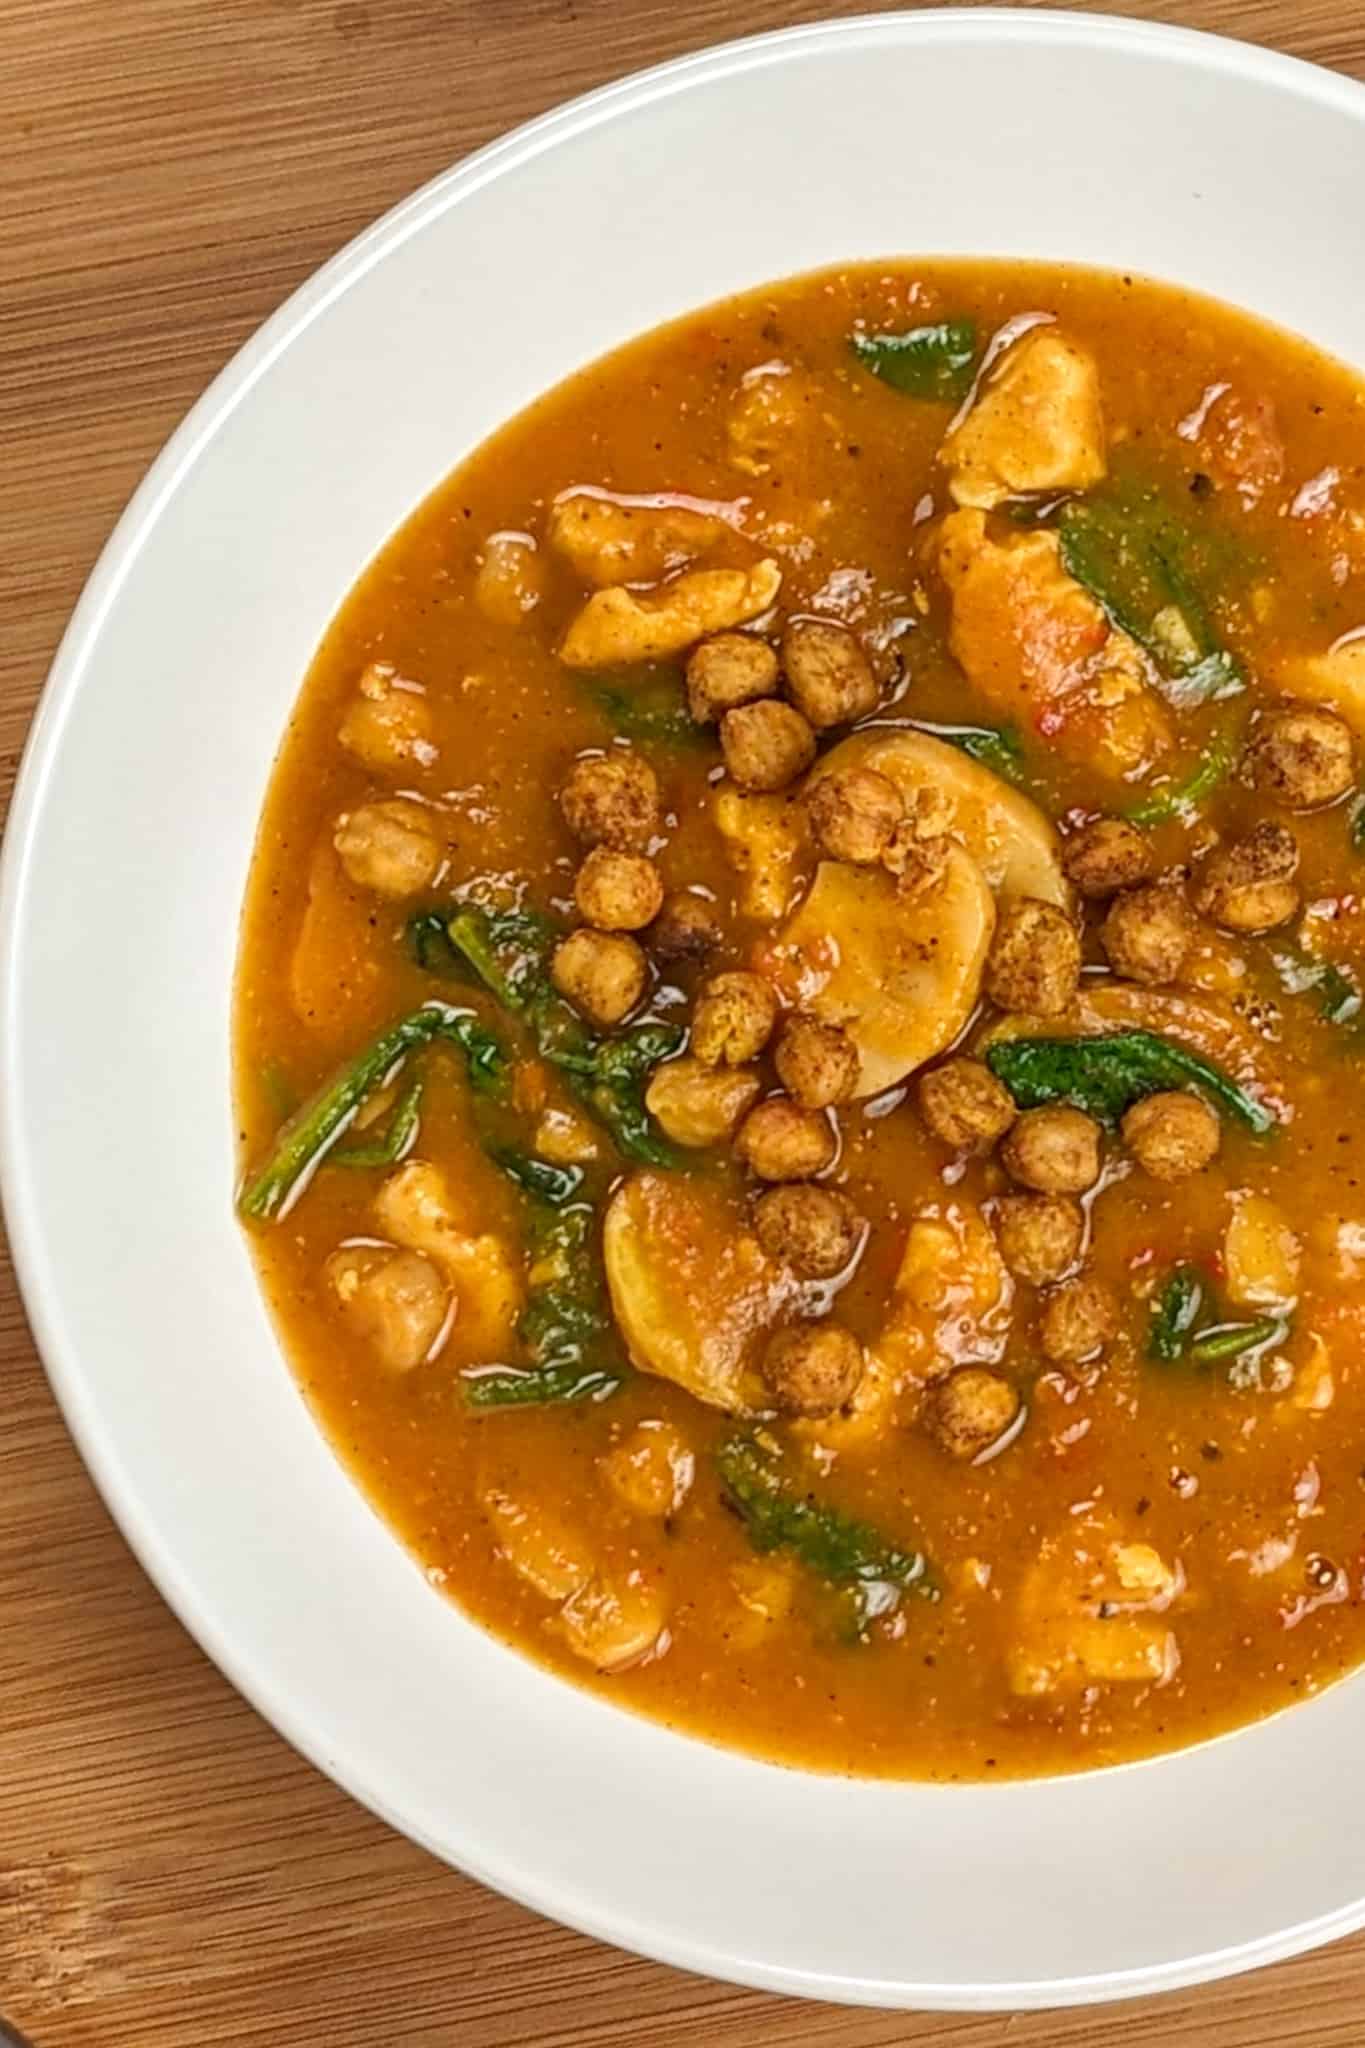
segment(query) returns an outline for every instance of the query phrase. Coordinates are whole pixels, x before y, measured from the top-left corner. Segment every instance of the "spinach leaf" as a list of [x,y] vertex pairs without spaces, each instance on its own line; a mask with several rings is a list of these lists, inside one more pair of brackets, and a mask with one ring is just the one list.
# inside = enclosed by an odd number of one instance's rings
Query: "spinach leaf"
[[850,348],[859,363],[897,391],[921,399],[955,402],[963,398],[970,387],[977,348],[976,325],[970,318],[919,326],[906,332],[873,334],[857,330],[850,337]]
[[1253,1351],[1259,1351],[1284,1340],[1290,1326],[1286,1317],[1265,1317],[1253,1321],[1226,1323],[1207,1328],[1194,1337],[1189,1344],[1189,1356],[1195,1364],[1205,1365],[1241,1357]]
[[487,1094],[501,1088],[505,1059],[501,1044],[472,1013],[431,1002],[391,1026],[336,1073],[279,1132],[269,1157],[240,1192],[240,1213],[257,1221],[283,1216],[349,1124],[359,1106],[411,1052],[441,1038],[461,1048],[472,1085]]
[[1191,1333],[1203,1307],[1204,1287],[1197,1273],[1191,1266],[1176,1267],[1153,1304],[1148,1339],[1148,1357],[1164,1363],[1177,1363],[1185,1354]]
[[591,698],[607,719],[616,733],[641,742],[660,744],[676,749],[705,748],[709,733],[690,716],[682,673],[668,666],[644,665],[638,670],[623,670],[596,679],[589,687]]
[[623,1380],[607,1370],[570,1363],[553,1363],[531,1369],[498,1366],[468,1371],[463,1376],[465,1405],[477,1409],[573,1404],[584,1400],[603,1401],[618,1390]]
[[1350,842],[1353,852],[1365,853],[1365,791],[1354,800],[1349,813],[1349,828]]
[[1064,506],[1059,523],[1062,561],[1069,573],[1096,597],[1114,626],[1139,643],[1168,677],[1167,697],[1182,710],[1242,692],[1246,682],[1237,660],[1218,642],[1199,587],[1200,571],[1209,567],[1210,549],[1195,531],[1178,519],[1157,487],[1130,476]]
[[1024,765],[1024,750],[1017,731],[1013,726],[993,727],[915,720],[910,722],[913,729],[925,733],[957,748],[1006,780],[1018,781]]
[[1365,999],[1355,975],[1335,963],[1311,959],[1294,948],[1278,947],[1271,952],[1271,959],[1282,988],[1289,995],[1310,994],[1321,1018],[1332,1024],[1342,1026],[1356,1023],[1360,1018]]
[[901,1549],[872,1527],[798,1489],[783,1472],[780,1459],[769,1452],[750,1434],[728,1438],[716,1455],[726,1503],[740,1516],[753,1549],[761,1553],[786,1550],[811,1572],[852,1599],[856,1632],[864,1635],[871,1621],[894,1610],[907,1589],[927,1598],[939,1597],[922,1551]]
[[330,1155],[329,1164],[357,1168],[374,1168],[396,1164],[404,1158],[414,1142],[419,1124],[420,1106],[424,1084],[421,1074],[414,1074],[395,1106],[383,1136],[367,1144],[335,1148]]
[[580,1188],[584,1175],[581,1166],[560,1166],[509,1147],[490,1148],[490,1156],[502,1171],[526,1192],[554,1207],[560,1207],[572,1200]]
[[1161,787],[1129,809],[1126,814],[1132,822],[1142,826],[1153,826],[1193,811],[1226,779],[1237,758],[1237,740],[1230,731],[1224,731],[1213,738],[1191,772],[1182,780]]
[[1109,1125],[1117,1124],[1127,1109],[1145,1096],[1166,1089],[1194,1088],[1259,1136],[1272,1128],[1276,1120],[1270,1111],[1217,1066],[1168,1039],[1147,1031],[1129,1031],[1087,1038],[1024,1037],[1001,1041],[987,1048],[986,1061],[1022,1110],[1061,1100],[1071,1103]]

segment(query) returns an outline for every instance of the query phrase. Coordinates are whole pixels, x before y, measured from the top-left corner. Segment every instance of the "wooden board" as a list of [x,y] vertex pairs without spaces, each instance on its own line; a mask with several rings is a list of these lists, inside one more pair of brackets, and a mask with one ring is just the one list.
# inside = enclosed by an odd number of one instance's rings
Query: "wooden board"
[[[1365,1937],[1250,1979],[1099,2015],[919,2019],[785,2002],[687,1978],[549,1926],[445,1869],[382,1827],[302,1762],[231,1691],[162,1606],[109,1522],[65,1435],[34,1354],[7,1268],[0,1271],[0,2012],[44,2048],[635,2048],[679,2048],[698,2039],[740,2048],[1073,2048],[1102,2041],[1116,2048],[1357,2048],[1365,2034]],[[0,802],[7,796],[34,700],[65,619],[117,513],[166,434],[239,343],[320,261],[411,188],[497,133],[591,84],[726,36],[858,9],[821,0],[85,0],[0,0]],[[1365,13],[1351,0],[1152,0],[1130,11],[1258,39],[1365,76]]]

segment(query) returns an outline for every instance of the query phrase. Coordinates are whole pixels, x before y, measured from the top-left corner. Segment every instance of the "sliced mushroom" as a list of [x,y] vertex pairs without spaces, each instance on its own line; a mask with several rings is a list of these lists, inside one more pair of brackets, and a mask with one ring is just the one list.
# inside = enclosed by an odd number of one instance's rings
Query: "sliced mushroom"
[[767,952],[767,968],[791,999],[823,1021],[844,1027],[859,1053],[858,1097],[880,1093],[944,1050],[963,1029],[976,1002],[995,921],[994,899],[979,865],[966,851],[951,842],[940,881],[927,893],[906,897],[886,872],[827,861],[820,864],[808,893]]
[[854,769],[872,769],[896,785],[910,807],[933,800],[941,813],[935,817],[935,826],[957,838],[976,861],[990,886],[1008,896],[1027,896],[1070,909],[1073,895],[1062,869],[1060,840],[1040,808],[961,750],[922,732],[873,730],[852,735],[825,755],[806,781],[807,793],[833,773]]
[[757,1367],[758,1339],[770,1328],[797,1285],[788,1272],[765,1254],[738,1210],[718,1187],[642,1170],[625,1183],[612,1198],[604,1219],[603,1250],[612,1307],[632,1360],[639,1370],[669,1380],[708,1405],[734,1413],[760,1411],[772,1405]]

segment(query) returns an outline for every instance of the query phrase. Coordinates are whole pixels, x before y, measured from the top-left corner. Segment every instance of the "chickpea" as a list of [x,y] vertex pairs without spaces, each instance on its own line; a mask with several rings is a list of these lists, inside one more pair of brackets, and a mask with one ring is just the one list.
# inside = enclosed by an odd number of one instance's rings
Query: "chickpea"
[[878,863],[891,845],[904,811],[903,796],[892,781],[876,769],[854,768],[823,775],[808,793],[807,810],[814,836],[821,851],[832,859],[866,865]]
[[834,1190],[811,1185],[791,1184],[771,1188],[760,1197],[754,1209],[754,1228],[760,1244],[771,1259],[811,1278],[831,1278],[844,1271],[855,1254],[862,1230],[862,1223],[849,1199]]
[[770,983],[761,976],[747,971],[732,971],[715,976],[703,984],[694,1009],[691,1032],[691,1052],[706,1066],[740,1066],[756,1058],[764,1049],[776,1025],[779,1012],[778,999]]
[[1048,1358],[1056,1363],[1078,1364],[1096,1356],[1114,1339],[1118,1326],[1118,1304],[1110,1287],[1090,1276],[1081,1276],[1063,1284],[1048,1296],[1043,1309],[1039,1333],[1041,1347]]
[[1037,1192],[1075,1195],[1087,1191],[1099,1177],[1101,1130],[1096,1121],[1070,1105],[1054,1104],[1027,1111],[1019,1117],[1005,1139],[1000,1153],[1004,1164],[1015,1180]]
[[1159,1181],[1174,1182],[1192,1175],[1209,1165],[1219,1150],[1222,1129],[1215,1111],[1197,1095],[1182,1091],[1166,1091],[1151,1095],[1132,1106],[1121,1120],[1122,1138],[1146,1172]]
[[786,1018],[774,1057],[778,1077],[795,1102],[808,1109],[821,1109],[850,1100],[857,1090],[862,1063],[855,1045],[847,1030],[806,1013],[797,1013]]
[[824,1113],[802,1108],[785,1097],[776,1096],[758,1104],[747,1115],[737,1135],[736,1148],[743,1163],[759,1179],[776,1182],[798,1181],[810,1178],[832,1165],[837,1149],[835,1135]]
[[776,653],[765,641],[751,634],[726,631],[698,644],[687,663],[686,677],[689,712],[698,723],[717,721],[730,709],[775,694],[778,682],[779,665]]
[[988,998],[1000,1008],[1044,1016],[1056,1015],[1065,1010],[1077,991],[1081,963],[1080,936],[1070,919],[1055,905],[1032,898],[1017,898],[1002,906],[986,967],[985,986]]
[[865,1367],[862,1347],[848,1329],[831,1319],[819,1324],[789,1327],[778,1332],[768,1342],[761,1361],[761,1374],[778,1407],[785,1413],[814,1418],[829,1416],[845,1405],[857,1390]]
[[356,695],[344,715],[338,733],[341,744],[375,770],[395,770],[433,765],[437,757],[430,706],[421,687],[398,676],[390,665],[372,662],[359,677]]
[[703,898],[686,890],[679,890],[666,898],[649,934],[650,943],[657,957],[663,962],[678,963],[701,960],[715,948],[721,937],[720,919],[714,908]]
[[964,1366],[930,1387],[925,1418],[931,1434],[947,1453],[962,1460],[978,1458],[996,1444],[1018,1418],[1022,1404],[1018,1390],[1000,1374],[979,1366]]
[[1040,1286],[1060,1280],[1080,1258],[1085,1238],[1085,1214],[1079,1202],[1069,1195],[1013,1193],[1002,1196],[995,1207],[995,1229],[1002,1258],[1010,1273],[1028,1284]]
[[921,821],[907,816],[898,824],[881,856],[882,865],[895,877],[898,896],[909,898],[925,895],[944,879],[954,842],[949,835],[926,832]]
[[649,842],[658,832],[660,815],[657,780],[648,762],[634,752],[620,749],[606,755],[590,755],[576,760],[561,791],[561,806],[570,831],[584,846],[604,845],[626,851]]
[[920,1075],[916,1089],[921,1115],[931,1134],[954,1149],[972,1151],[989,1148],[1008,1131],[1018,1114],[1008,1090],[983,1062],[960,1056]]
[[727,769],[736,784],[744,790],[772,793],[782,789],[809,769],[817,750],[813,731],[798,711],[775,699],[763,699],[726,712],[720,724],[721,745]]
[[651,1077],[645,1093],[645,1105],[671,1140],[692,1150],[708,1147],[729,1138],[760,1092],[761,1080],[752,1070],[708,1066],[686,1056],[658,1066]]
[[406,1374],[432,1354],[446,1321],[449,1305],[448,1286],[432,1260],[417,1252],[376,1246],[357,1246],[340,1249],[327,1261],[326,1274],[343,1317],[387,1371]]
[[655,864],[645,856],[598,844],[588,852],[575,880],[575,901],[580,914],[587,923],[603,931],[630,931],[642,928],[656,917],[663,903],[663,885]]
[[1293,879],[1299,866],[1299,849],[1292,833],[1282,825],[1264,821],[1244,838],[1208,855],[1198,880],[1196,902],[1200,911],[1225,930],[1252,935],[1276,928],[1295,914],[1300,898]]
[[818,730],[853,721],[875,710],[880,694],[872,668],[858,641],[843,627],[827,621],[808,619],[790,622],[782,638],[782,661],[790,697],[812,726]]
[[1122,892],[1114,898],[1101,929],[1101,943],[1116,974],[1148,986],[1172,983],[1180,974],[1195,939],[1194,921],[1179,887],[1169,884],[1151,884]]
[[416,894],[430,886],[443,864],[444,850],[430,814],[420,805],[401,798],[362,805],[338,818],[333,843],[347,875],[357,885],[394,898]]
[[1139,829],[1124,819],[1101,816],[1084,825],[1067,840],[1063,854],[1064,872],[1082,896],[1098,900],[1151,880],[1157,864],[1149,841]]
[[1343,796],[1355,781],[1354,739],[1347,723],[1335,712],[1314,705],[1292,704],[1267,712],[1260,722],[1249,755],[1256,785],[1290,809],[1305,811],[1327,806]]
[[605,1028],[620,1023],[642,998],[647,980],[647,962],[639,945],[629,936],[579,928],[560,941],[551,960],[551,978],[559,992],[594,1022]]
[[678,1512],[691,1489],[695,1475],[695,1456],[683,1433],[670,1422],[653,1418],[640,1421],[597,1461],[605,1481],[626,1507],[643,1517],[662,1520]]
[[666,1626],[668,1609],[662,1588],[637,1569],[621,1576],[595,1573],[566,1599],[554,1624],[569,1648],[599,1671],[607,1673],[623,1670],[645,1658],[654,1648]]
[[493,533],[485,543],[475,582],[475,599],[481,611],[492,623],[516,627],[541,600],[545,587],[545,571],[531,536],[520,532],[502,531]]

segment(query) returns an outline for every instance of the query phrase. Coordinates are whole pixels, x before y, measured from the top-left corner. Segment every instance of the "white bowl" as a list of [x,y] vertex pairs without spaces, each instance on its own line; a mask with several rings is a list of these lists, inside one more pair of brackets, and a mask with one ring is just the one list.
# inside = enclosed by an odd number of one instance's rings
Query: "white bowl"
[[291,1741],[393,1825],[492,1884],[578,1927],[695,1970],[806,1995],[890,2005],[988,2008],[1102,1999],[1189,1983],[1282,1956],[1365,1922],[1365,1695],[1359,1679],[1232,1738],[1146,1765],[1050,1782],[954,1787],[843,1781],[774,1768],[685,1739],[569,1687],[485,1636],[428,1586],[334,1460],[281,1361],[230,1206],[229,993],[243,883],[272,752],[327,618],[383,538],[447,469],[511,412],[586,359],[669,316],[757,281],[844,258],[932,251],[1035,255],[1129,267],[1206,288],[1365,361],[1358,205],[1365,186],[1365,90],[1282,57],[1193,34],[1080,16],[952,11],[844,22],[733,45],[625,82],[524,129],[432,184],[336,258],[245,348],[179,430],[132,503],[93,576],[53,669],[13,809],[3,875],[3,1162],[8,1219],[28,1308],[69,1426],[138,1556],[210,1655]]

